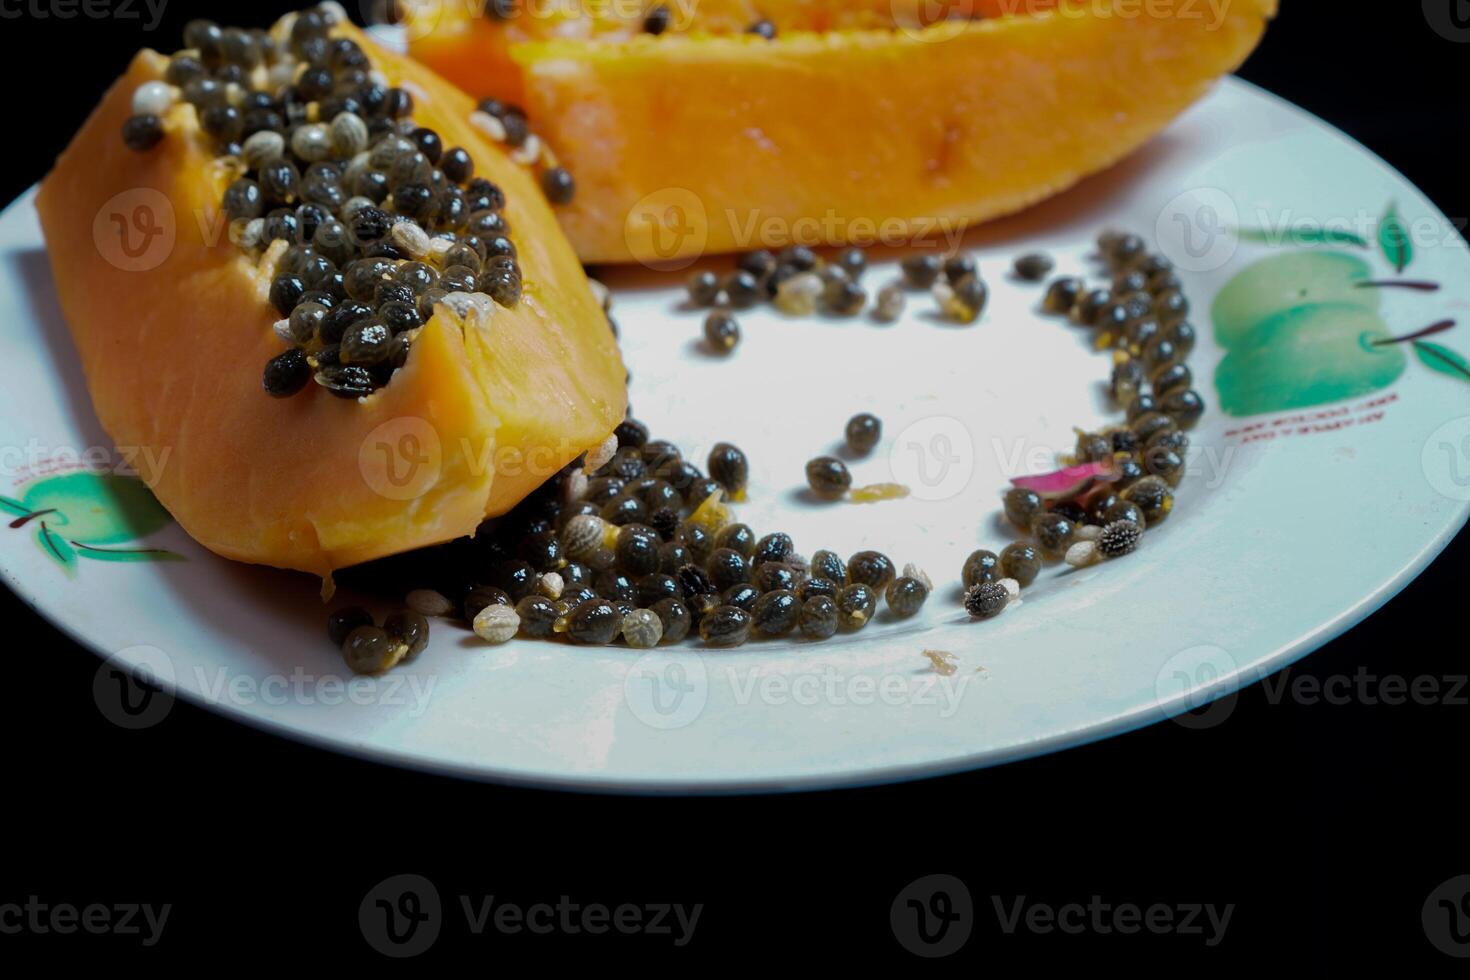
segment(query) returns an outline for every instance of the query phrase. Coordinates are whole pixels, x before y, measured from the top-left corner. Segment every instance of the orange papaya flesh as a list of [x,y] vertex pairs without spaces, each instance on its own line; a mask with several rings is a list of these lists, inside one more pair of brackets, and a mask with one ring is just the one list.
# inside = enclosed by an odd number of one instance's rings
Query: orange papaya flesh
[[[565,35],[514,39],[540,22],[443,21],[410,29],[411,52],[477,96],[513,94],[556,158],[577,180],[577,196],[556,213],[584,262],[664,262],[702,254],[790,244],[899,244],[1015,212],[1071,186],[1133,152],[1245,59],[1276,12],[1276,0],[1241,0],[1216,9],[1193,5],[1140,5],[1132,0],[1061,0],[1051,8],[976,20],[948,20],[925,27],[788,32],[774,38],[704,34],[639,35],[615,42]],[[479,64],[487,37],[495,38],[494,54]]]
[[[471,534],[485,517],[504,513],[580,453],[603,442],[626,412],[625,371],[606,321],[581,267],[532,180],[467,122],[473,102],[422,66],[378,48],[347,25],[333,31],[356,39],[392,83],[413,87],[416,120],[472,154],[477,173],[501,185],[524,279],[524,297],[515,309],[438,306],[387,387],[357,400],[338,399],[315,385],[287,399],[272,399],[262,391],[261,368],[284,347],[271,328],[279,316],[267,298],[280,241],[256,261],[229,241],[219,201],[233,175],[212,155],[192,106],[180,103],[168,111],[163,142],[144,154],[127,149],[119,137],[137,86],[163,77],[168,59],[144,50],[102,100],[42,184],[37,203],[61,304],[76,344],[98,418],[118,445],[141,450],[140,474],[191,537],[227,558],[330,575],[333,569]],[[123,228],[164,228],[156,253],[130,258]]]
[[[449,0],[417,0],[403,5],[404,19],[415,57],[435,68],[442,76],[480,98],[494,97],[520,106],[526,96],[522,76],[511,53],[515,45],[544,39],[624,41],[644,34],[648,8],[642,4],[577,0],[533,0],[509,4],[503,20],[482,16],[480,5]],[[674,0],[664,5],[671,13],[663,35],[742,35],[758,22],[766,21],[779,33],[909,29],[949,19],[982,19],[1040,12],[1054,7],[1057,0],[758,0]]]

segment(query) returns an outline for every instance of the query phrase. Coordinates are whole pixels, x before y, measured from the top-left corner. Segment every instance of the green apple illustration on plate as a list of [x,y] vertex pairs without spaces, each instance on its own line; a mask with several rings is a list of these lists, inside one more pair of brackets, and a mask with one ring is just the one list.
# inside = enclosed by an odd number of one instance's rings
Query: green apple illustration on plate
[[1246,416],[1309,407],[1361,396],[1393,384],[1404,372],[1408,360],[1400,346],[1390,342],[1393,334],[1381,315],[1379,290],[1366,287],[1373,270],[1357,256],[1331,252],[1301,251],[1265,258],[1242,271],[1219,293],[1212,310],[1215,338],[1228,353],[1215,373],[1221,408],[1229,415]]
[[[1402,376],[1408,363],[1407,346],[1429,370],[1470,382],[1470,359],[1428,338],[1453,328],[1456,321],[1447,318],[1409,334],[1394,336],[1382,311],[1383,290],[1434,293],[1440,290],[1438,282],[1374,277],[1368,261],[1341,248],[1372,248],[1367,237],[1325,229],[1291,233],[1289,239],[1304,247],[1265,258],[1240,271],[1217,295],[1211,311],[1215,339],[1227,353],[1214,376],[1222,410],[1236,417],[1299,409],[1360,397],[1390,386]],[[1391,204],[1378,223],[1377,249],[1400,278],[1416,257],[1416,247],[1397,205]],[[1276,244],[1285,239],[1258,229],[1240,229],[1241,239]]]
[[9,530],[31,529],[41,549],[70,573],[80,558],[114,562],[182,560],[176,553],[162,549],[118,547],[155,533],[169,522],[170,517],[141,481],[131,476],[81,471],[45,478],[28,485],[19,499],[0,495],[0,512],[11,516]]

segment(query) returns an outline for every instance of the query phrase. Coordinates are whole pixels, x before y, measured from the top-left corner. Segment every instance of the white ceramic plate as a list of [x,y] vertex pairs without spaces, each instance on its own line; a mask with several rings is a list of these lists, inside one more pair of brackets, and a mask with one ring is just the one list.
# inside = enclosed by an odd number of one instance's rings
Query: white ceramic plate
[[[758,529],[789,529],[801,550],[876,548],[930,570],[938,589],[920,617],[814,645],[767,641],[734,651],[585,649],[535,641],[490,648],[445,622],[417,662],[380,680],[351,679],[326,641],[316,581],[216,559],[135,501],[126,521],[116,512],[129,484],[82,473],[117,461],[95,418],[56,302],[29,193],[0,216],[0,492],[13,513],[56,510],[0,532],[0,571],[18,595],[90,648],[163,681],[181,696],[270,731],[385,762],[513,783],[641,791],[733,791],[871,783],[968,769],[1079,744],[1175,715],[1275,671],[1361,620],[1415,576],[1464,524],[1470,493],[1470,380],[1457,350],[1470,353],[1470,323],[1407,343],[1372,343],[1466,315],[1470,266],[1462,239],[1432,203],[1360,146],[1278,99],[1231,79],[1129,163],[1040,208],[967,237],[994,291],[982,323],[966,329],[937,322],[928,297],[914,296],[900,324],[783,319],[768,310],[741,315],[746,340],[728,360],[701,351],[699,318],[680,309],[680,275],[614,279],[637,416],[698,459],[717,438],[742,445],[753,460],[753,489],[739,516]],[[1045,468],[1073,443],[1072,429],[1112,419],[1100,389],[1109,367],[1076,329],[1035,314],[1040,289],[1009,281],[1008,259],[1032,248],[1058,255],[1061,271],[1082,271],[1095,233],[1111,225],[1145,232],[1183,268],[1202,338],[1191,364],[1212,410],[1197,431],[1176,514],[1132,558],[1080,572],[1049,569],[1020,605],[992,623],[972,626],[957,606],[957,572],[970,550],[1010,540],[997,518],[997,494],[1011,475]],[[834,448],[849,414],[876,411],[887,425],[880,450],[852,466],[859,484],[897,479],[915,490],[908,500],[867,506],[811,504],[801,491],[803,461]],[[1438,291],[1357,288],[1350,276],[1443,283]],[[165,548],[183,561],[117,560],[123,548]],[[923,650],[952,652],[957,671],[935,674]],[[1230,354],[1211,335],[1211,301],[1241,275],[1213,325]],[[873,286],[894,274],[885,261],[867,275]]]

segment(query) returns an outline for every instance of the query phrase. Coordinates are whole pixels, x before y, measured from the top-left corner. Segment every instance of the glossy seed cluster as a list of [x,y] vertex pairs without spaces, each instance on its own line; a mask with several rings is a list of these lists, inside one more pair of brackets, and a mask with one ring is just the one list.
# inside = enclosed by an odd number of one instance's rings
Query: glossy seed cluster
[[[853,480],[850,470],[844,461],[835,456],[824,455],[811,459],[806,465],[805,470],[808,487],[815,496],[827,500],[847,499],[867,503],[907,496],[907,488],[896,484],[881,484],[853,489]],[[846,450],[851,456],[860,457],[870,454],[880,441],[882,434],[882,421],[872,413],[860,413],[850,418],[845,426],[844,440]]]
[[940,315],[950,321],[962,324],[972,324],[980,318],[988,304],[989,290],[973,257],[963,253],[956,253],[946,258],[932,253],[925,253],[910,257],[902,262],[903,282],[910,289],[930,291]]
[[864,628],[885,605],[895,619],[916,615],[933,590],[928,575],[910,565],[900,573],[887,555],[867,550],[845,560],[829,549],[804,558],[786,532],[759,533],[737,519],[727,501],[742,498],[749,480],[749,460],[736,445],[717,443],[701,468],[668,442],[652,439],[643,424],[630,417],[619,426],[614,444],[557,475],[506,516],[485,522],[474,537],[339,572],[342,585],[404,595],[411,610],[458,618],[489,643],[500,643],[513,637],[558,638],[581,646],[620,643],[637,649],[672,644],[694,635],[709,647],[729,648],[757,638],[799,636],[815,640]]
[[[1077,569],[1132,554],[1142,544],[1146,530],[1166,520],[1174,507],[1174,493],[1184,474],[1189,430],[1199,421],[1205,407],[1186,362],[1196,338],[1182,284],[1167,258],[1150,252],[1140,236],[1110,232],[1098,238],[1098,256],[1106,280],[1099,285],[1075,276],[1051,281],[1042,300],[1042,311],[1091,330],[1094,347],[1110,353],[1114,363],[1108,389],[1123,421],[1100,431],[1080,431],[1069,464],[1110,463],[1115,479],[1084,484],[1068,497],[1047,500],[1034,491],[1014,486],[1002,495],[1005,517],[1025,538],[999,552],[975,551],[961,570],[965,608],[977,621],[996,617],[1035,580],[1045,562],[1063,562]],[[1013,272],[1021,281],[1040,282],[1051,270],[1050,260],[1038,255],[1018,259]]]
[[536,169],[543,194],[554,205],[566,205],[575,197],[575,181],[570,173],[559,165],[552,150],[533,129],[523,109],[515,104],[492,98],[482,100],[470,117],[470,122],[492,139],[506,147],[512,161]]
[[[686,283],[689,306],[698,309],[715,307],[705,320],[705,338],[710,349],[721,354],[734,350],[741,336],[734,313],[767,301],[786,316],[805,317],[819,314],[841,319],[854,318],[866,310],[873,321],[889,325],[901,318],[909,291],[930,291],[940,317],[953,323],[972,324],[979,320],[988,306],[990,291],[973,257],[961,252],[945,257],[931,252],[912,256],[901,263],[901,277],[880,287],[871,297],[862,282],[868,264],[862,248],[847,247],[828,260],[806,246],[792,246],[778,252],[762,249],[740,255],[734,270],[722,275],[704,268],[691,274]],[[1020,282],[1039,282],[1049,274],[1054,264],[1048,255],[1032,254],[1017,258],[1011,274]]]
[[[385,385],[405,362],[418,331],[441,302],[456,308],[514,306],[521,300],[522,277],[500,187],[474,174],[474,161],[463,147],[447,146],[438,132],[414,122],[414,96],[408,87],[391,87],[356,41],[333,35],[342,8],[327,4],[284,19],[271,32],[226,28],[202,19],[186,25],[183,49],[172,56],[163,81],[140,85],[122,138],[131,149],[147,153],[166,137],[162,119],[180,101],[193,105],[204,137],[231,177],[221,202],[232,242],[255,260],[273,263],[268,299],[281,317],[274,328],[287,349],[264,366],[263,387],[269,395],[287,398],[312,383],[346,399],[366,395]],[[547,171],[542,184],[561,186]]]
[[873,320],[890,324],[901,315],[904,304],[904,290],[898,281],[881,287],[872,303],[862,280],[867,269],[867,259],[861,248],[849,247],[827,260],[806,246],[792,246],[778,252],[763,249],[745,253],[738,258],[734,269],[722,275],[704,268],[691,274],[687,280],[688,304],[695,309],[715,308],[705,319],[705,341],[715,352],[728,353],[739,343],[740,331],[734,313],[767,302],[787,316],[810,316],[819,313],[838,318],[854,318],[868,308]]
[[341,652],[348,667],[356,673],[373,675],[385,672],[398,664],[414,660],[428,644],[431,629],[425,615],[412,609],[391,613],[379,626],[367,610],[359,606],[348,606],[335,611],[328,618],[327,630],[329,641]]
[[[864,550],[845,560],[829,549],[804,558],[784,531],[760,535],[736,518],[728,502],[745,499],[751,463],[739,446],[716,443],[702,469],[630,416],[603,447],[559,473],[505,517],[486,522],[474,537],[341,572],[343,584],[398,592],[415,614],[457,617],[489,644],[524,637],[646,649],[696,636],[709,648],[730,648],[760,637],[801,636],[815,641],[864,628],[883,607],[894,621],[917,615],[934,589],[929,576],[911,564],[900,571],[884,553]],[[1111,287],[1093,288],[1078,278],[1055,279],[1046,290],[1042,309],[1091,328],[1095,346],[1111,352],[1115,366],[1110,388],[1124,421],[1097,432],[1080,432],[1070,463],[1109,462],[1118,479],[1084,486],[1064,499],[1045,499],[1031,490],[1013,488],[1004,495],[1005,516],[1024,537],[998,551],[976,550],[960,570],[964,608],[976,620],[994,619],[1015,603],[1048,563],[1065,562],[1078,567],[1129,556],[1172,510],[1191,428],[1202,415],[1203,401],[1185,382],[1194,335],[1179,282],[1163,258],[1149,254],[1137,237],[1108,234],[1098,244]],[[976,275],[965,255],[942,262],[928,255],[905,265],[911,286],[947,282],[954,288]],[[825,455],[807,463],[807,484],[820,496],[859,498],[843,461]],[[850,418],[843,433],[848,455],[870,454],[882,439],[882,420],[863,412]],[[730,302],[730,284],[701,272],[691,283],[691,298],[704,304]],[[1022,282],[1041,282],[1053,268],[1049,256],[1033,255],[1017,260],[1012,274]],[[371,667],[389,656],[371,631],[353,649],[358,660]],[[732,295],[751,296],[742,282]],[[860,255],[843,263],[858,269]]]
[[[659,2],[648,8],[643,17],[641,26],[644,33],[653,36],[660,36],[670,30],[674,23],[673,13],[668,5]],[[776,26],[769,20],[763,18],[754,22],[744,29],[744,33],[759,36],[767,40],[775,39],[777,31]],[[498,7],[508,0],[491,0],[487,8]]]

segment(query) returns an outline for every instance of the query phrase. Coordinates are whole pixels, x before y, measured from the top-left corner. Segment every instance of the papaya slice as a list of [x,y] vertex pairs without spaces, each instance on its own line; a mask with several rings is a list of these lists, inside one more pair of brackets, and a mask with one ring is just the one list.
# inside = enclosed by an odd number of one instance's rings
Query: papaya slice
[[1022,7],[1034,12],[1051,8],[1058,0],[762,0],[671,0],[664,4],[588,3],[578,0],[533,0],[499,0],[478,12],[474,3],[446,3],[441,0],[410,0],[400,5],[416,57],[432,65],[444,77],[477,96],[520,104],[524,97],[523,75],[511,52],[520,43],[557,39],[611,42],[627,41],[646,33],[653,9],[661,6],[665,13],[660,36],[689,35],[739,36],[767,24],[778,36],[793,32],[836,33],[841,31],[911,29],[949,19],[979,19],[1004,16]]
[[227,558],[329,575],[337,568],[471,534],[485,517],[502,514],[580,454],[603,443],[626,411],[625,371],[607,321],[576,257],[533,181],[468,122],[474,103],[425,67],[378,47],[343,21],[331,33],[355,40],[387,82],[413,94],[413,121],[470,153],[477,173],[500,186],[524,281],[520,301],[508,309],[479,294],[457,293],[433,308],[402,364],[383,387],[363,397],[343,399],[312,383],[289,398],[270,398],[262,389],[262,367],[284,349],[269,291],[284,240],[255,257],[232,242],[220,201],[236,172],[203,132],[196,107],[181,99],[162,115],[163,139],[144,153],[128,148],[120,137],[140,86],[165,78],[169,58],[143,50],[98,105],[42,184],[37,204],[58,292],[100,421],[116,442],[155,462],[139,473],[184,529],[205,547]]
[[[664,262],[695,255],[791,244],[870,244],[934,236],[937,227],[973,224],[1023,209],[1118,161],[1156,134],[1254,49],[1276,9],[1276,0],[1243,0],[1221,6],[1137,4],[1134,0],[969,0],[935,23],[902,14],[911,5],[870,0],[778,0],[774,3],[714,0],[654,37],[624,16],[585,17],[553,6],[499,19],[469,16],[455,4],[425,6],[407,19],[411,53],[475,96],[514,100],[577,184],[576,196],[556,213],[584,262]],[[733,30],[758,13],[778,27],[774,39]]]

